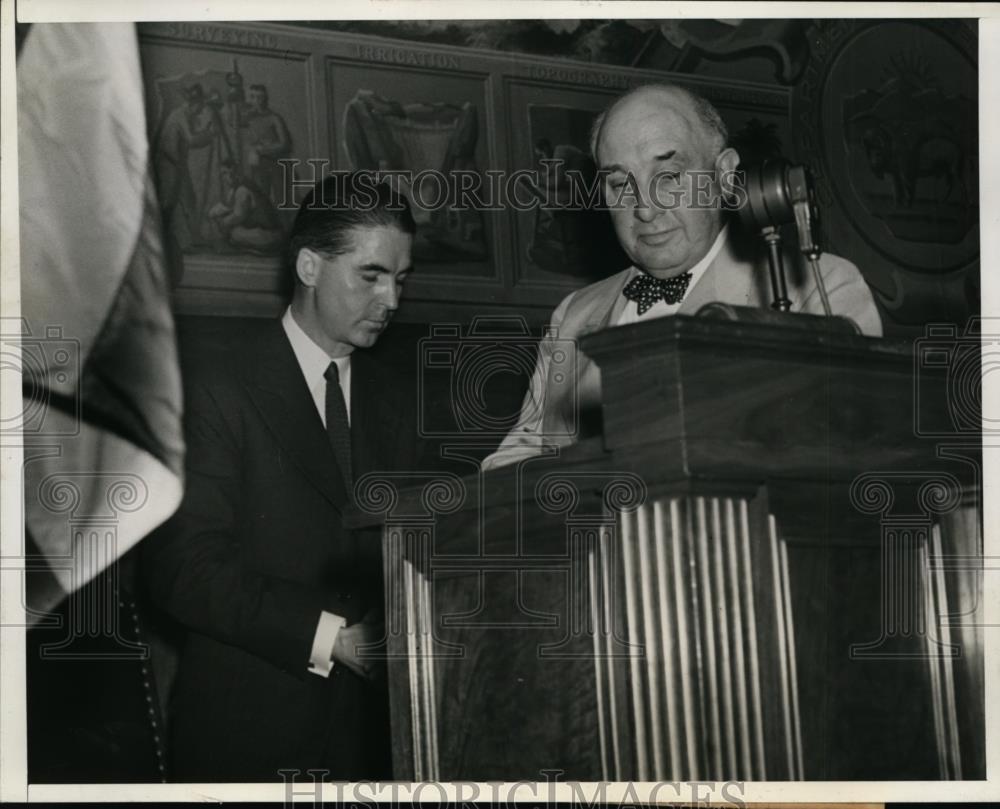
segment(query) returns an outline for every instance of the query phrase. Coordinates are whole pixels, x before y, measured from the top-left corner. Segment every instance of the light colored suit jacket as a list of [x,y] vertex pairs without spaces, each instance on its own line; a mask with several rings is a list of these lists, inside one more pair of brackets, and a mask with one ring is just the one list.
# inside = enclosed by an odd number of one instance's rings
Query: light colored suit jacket
[[[483,460],[483,469],[490,469],[543,453],[544,446],[566,446],[579,436],[581,414],[595,411],[600,405],[600,372],[598,366],[576,347],[577,338],[615,325],[628,302],[622,294],[623,287],[640,271],[633,267],[569,294],[554,310],[547,335],[541,340],[535,370],[516,425],[504,439],[497,451]],[[728,237],[715,259],[684,299],[676,314],[693,315],[706,303],[719,302],[742,306],[769,307],[771,297],[766,260],[751,261],[740,256]],[[882,324],[871,292],[856,266],[846,259],[826,253],[820,259],[821,272],[833,313],[851,319],[866,336],[882,336]],[[799,254],[786,253],[784,265],[792,311],[823,315],[822,302],[811,271]]]

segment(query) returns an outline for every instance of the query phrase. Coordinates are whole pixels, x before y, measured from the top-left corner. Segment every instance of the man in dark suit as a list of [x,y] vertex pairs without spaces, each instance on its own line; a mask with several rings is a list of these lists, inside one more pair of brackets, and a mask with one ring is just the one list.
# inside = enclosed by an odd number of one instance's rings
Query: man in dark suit
[[396,310],[403,282],[411,270],[411,249],[415,225],[406,201],[383,186],[364,185],[355,174],[318,184],[302,203],[291,232],[286,261],[296,283],[292,302],[284,314],[186,380],[187,490],[177,515],[143,550],[151,599],[188,629],[170,702],[172,778],[183,781],[282,781],[279,769],[320,769],[339,780],[377,779],[390,776],[387,694],[381,667],[359,648],[382,638],[382,574],[378,533],[347,531],[341,521],[356,482],[365,472],[414,469],[419,462],[414,403],[395,371],[369,352]]

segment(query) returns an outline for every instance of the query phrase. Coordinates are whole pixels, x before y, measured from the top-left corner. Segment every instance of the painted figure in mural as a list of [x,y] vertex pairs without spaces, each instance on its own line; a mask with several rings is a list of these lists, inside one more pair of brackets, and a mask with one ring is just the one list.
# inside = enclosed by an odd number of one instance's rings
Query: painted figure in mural
[[209,218],[217,228],[225,243],[236,248],[253,252],[268,253],[276,252],[281,246],[284,234],[277,211],[268,196],[250,180],[244,177],[237,163],[227,160],[220,165],[221,198],[208,212]]
[[249,179],[277,205],[283,197],[282,172],[278,160],[290,156],[292,144],[291,136],[282,116],[270,108],[268,90],[264,84],[251,84],[248,89],[248,106],[244,114],[245,140],[244,166]]
[[212,145],[217,135],[214,119],[207,109],[204,90],[198,83],[182,88],[183,103],[169,113],[162,124],[154,151],[162,212],[168,237],[183,249],[200,241],[198,200],[192,178],[189,160],[192,150],[205,149]]

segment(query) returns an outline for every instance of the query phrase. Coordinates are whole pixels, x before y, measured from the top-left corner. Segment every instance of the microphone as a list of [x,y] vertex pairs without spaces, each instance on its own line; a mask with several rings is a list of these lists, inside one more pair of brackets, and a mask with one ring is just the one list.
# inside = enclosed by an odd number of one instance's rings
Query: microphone
[[833,316],[819,265],[821,252],[815,232],[819,217],[811,175],[805,166],[792,164],[783,158],[769,158],[759,163],[744,167],[740,178],[745,195],[738,211],[742,223],[751,231],[759,231],[767,247],[773,300],[772,308],[784,312],[790,310],[791,302],[788,298],[781,253],[780,226],[792,222],[796,225],[799,249],[810,264],[826,316]]

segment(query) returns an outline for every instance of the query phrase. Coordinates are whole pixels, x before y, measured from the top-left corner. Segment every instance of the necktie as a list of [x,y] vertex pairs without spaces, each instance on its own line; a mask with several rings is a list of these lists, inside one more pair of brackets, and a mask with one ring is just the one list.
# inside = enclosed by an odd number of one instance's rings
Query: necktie
[[337,363],[331,361],[323,376],[327,381],[325,401],[326,428],[349,495],[353,489],[353,477],[351,455],[351,441],[349,421],[343,393],[340,383]]
[[639,316],[643,314],[662,298],[669,306],[680,302],[684,297],[692,276],[691,272],[686,272],[679,275],[665,279],[660,279],[646,273],[642,273],[630,281],[623,290],[624,296],[628,299],[636,302]]

